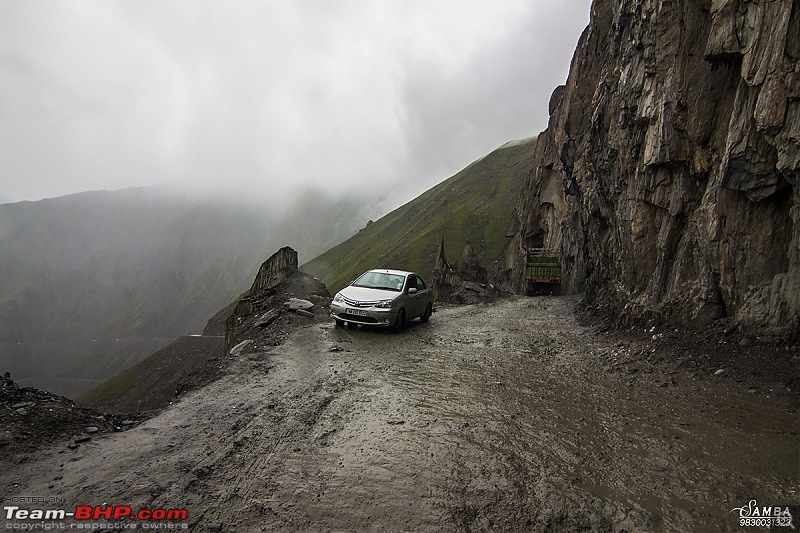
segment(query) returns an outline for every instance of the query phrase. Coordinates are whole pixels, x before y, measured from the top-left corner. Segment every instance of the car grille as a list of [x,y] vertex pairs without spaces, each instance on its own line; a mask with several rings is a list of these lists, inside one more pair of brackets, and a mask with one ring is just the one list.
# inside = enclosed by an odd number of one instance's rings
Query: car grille
[[363,301],[353,300],[343,296],[342,298],[347,305],[352,307],[361,308],[373,307],[378,301]]

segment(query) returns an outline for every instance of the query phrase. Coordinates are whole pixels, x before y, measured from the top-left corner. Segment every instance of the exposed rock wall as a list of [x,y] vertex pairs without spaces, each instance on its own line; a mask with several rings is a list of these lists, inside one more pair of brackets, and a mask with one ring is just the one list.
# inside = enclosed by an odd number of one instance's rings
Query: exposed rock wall
[[523,287],[524,249],[528,246],[561,247],[564,267],[563,289],[570,292],[585,291],[593,304],[633,316],[657,315],[675,321],[711,320],[725,315],[746,324],[796,325],[800,314],[800,78],[800,4],[791,0],[594,0],[590,23],[579,41],[566,85],[556,89],[551,97],[549,128],[539,137],[534,168],[509,224],[510,242],[492,274],[497,285],[519,293]]
[[496,298],[500,295],[488,282],[487,270],[480,265],[471,243],[467,241],[462,252],[460,269],[458,264],[452,265],[447,261],[445,254],[444,238],[441,238],[438,250],[431,285],[434,301],[461,304],[472,304],[482,302]]
[[460,269],[458,264],[452,265],[448,262],[445,255],[444,238],[441,238],[437,253],[431,285],[434,301],[446,301],[456,303],[466,303],[461,301],[454,301],[453,295],[458,300],[456,293],[462,292],[465,283],[474,288],[474,292],[485,291],[485,286],[488,282],[487,270],[480,265],[470,241],[466,241],[462,254]]
[[463,282],[463,277],[458,271],[457,267],[452,266],[446,259],[444,238],[441,238],[436,257],[431,285],[434,301],[443,301],[454,288]]
[[298,270],[298,253],[292,247],[282,247],[265,261],[261,266],[253,283],[249,291],[249,295],[255,295],[262,291],[273,288],[283,282],[292,274]]

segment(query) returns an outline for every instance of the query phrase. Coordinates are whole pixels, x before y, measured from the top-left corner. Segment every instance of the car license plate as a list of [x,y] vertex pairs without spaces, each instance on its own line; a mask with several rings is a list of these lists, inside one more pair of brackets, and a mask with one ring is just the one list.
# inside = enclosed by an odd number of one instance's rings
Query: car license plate
[[348,308],[347,312],[350,314],[354,315],[363,316],[367,316],[367,312],[366,310],[358,309]]

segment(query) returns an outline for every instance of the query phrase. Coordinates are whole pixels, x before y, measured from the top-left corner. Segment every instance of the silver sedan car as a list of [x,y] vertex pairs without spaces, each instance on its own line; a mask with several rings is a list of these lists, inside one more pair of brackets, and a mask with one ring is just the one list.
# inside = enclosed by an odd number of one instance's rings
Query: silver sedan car
[[342,326],[347,323],[387,327],[392,327],[396,331],[402,330],[409,320],[419,317],[422,322],[428,321],[432,312],[432,291],[418,274],[406,271],[379,269],[366,272],[335,295],[331,304],[331,314],[338,326]]

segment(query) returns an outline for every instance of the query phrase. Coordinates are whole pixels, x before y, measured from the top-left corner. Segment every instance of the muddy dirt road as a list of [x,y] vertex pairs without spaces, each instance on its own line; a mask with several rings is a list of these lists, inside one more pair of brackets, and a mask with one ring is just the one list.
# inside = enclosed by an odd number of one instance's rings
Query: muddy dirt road
[[221,380],[192,393],[159,416],[131,430],[81,445],[76,451],[59,445],[0,473],[3,495],[63,496],[66,508],[81,504],[129,505],[133,508],[188,508],[188,525],[195,531],[389,530],[496,531],[739,531],[739,517],[732,509],[756,499],[759,505],[798,505],[798,415],[772,399],[708,380],[695,381],[676,373],[662,386],[604,370],[595,360],[610,344],[575,321],[576,298],[504,299],[495,304],[441,309],[428,324],[415,324],[401,334],[335,328],[326,322],[300,327],[286,344],[239,356]]

